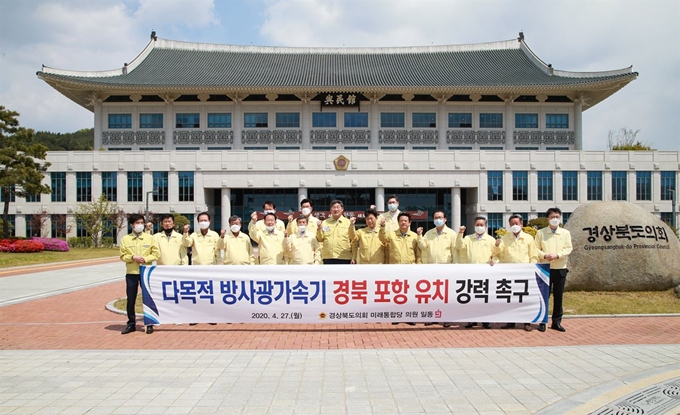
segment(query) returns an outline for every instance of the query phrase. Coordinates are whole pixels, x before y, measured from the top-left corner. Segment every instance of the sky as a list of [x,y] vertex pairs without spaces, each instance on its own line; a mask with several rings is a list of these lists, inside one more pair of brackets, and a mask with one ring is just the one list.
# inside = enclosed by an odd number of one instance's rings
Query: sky
[[526,44],[543,60],[559,70],[579,71],[605,71],[633,66],[639,77],[612,96],[583,113],[584,150],[607,150],[608,133],[623,128],[639,130],[637,139],[659,150],[680,150],[680,0],[551,0],[411,0],[96,0],[0,0],[0,105],[20,113],[20,125],[39,131],[72,132],[93,126],[93,113],[77,105],[36,77],[41,65],[68,70],[102,70],[117,69],[140,53],[148,42],[151,29],[164,39],[221,44],[275,46],[379,47],[469,44],[514,39],[523,30]]

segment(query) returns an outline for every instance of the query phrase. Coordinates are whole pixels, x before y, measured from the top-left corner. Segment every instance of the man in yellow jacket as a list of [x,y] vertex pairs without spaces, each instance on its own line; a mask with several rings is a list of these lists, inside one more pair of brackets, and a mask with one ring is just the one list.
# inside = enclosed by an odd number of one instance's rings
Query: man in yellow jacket
[[241,231],[242,219],[238,216],[234,215],[229,218],[229,231],[222,229],[217,247],[218,250],[224,250],[224,256],[222,262],[225,265],[253,265],[255,262],[252,245],[250,237]]
[[[549,227],[541,229],[537,232],[535,240],[539,261],[543,263],[550,263],[550,287],[553,294],[552,329],[562,332],[566,331],[561,324],[563,313],[563,295],[568,271],[567,267],[568,257],[573,250],[570,232],[560,227],[562,213],[560,209],[556,207],[547,210],[546,215],[549,221]],[[542,322],[539,326],[539,331],[545,331],[546,327]]]
[[[264,219],[257,220],[257,215],[254,220],[249,223],[248,231],[252,238],[253,231],[256,227],[260,232],[265,232],[266,226]],[[273,213],[276,218],[276,209],[275,204],[271,201],[265,201],[263,204],[263,214]],[[285,232],[285,227],[284,222],[277,218],[275,222],[276,229],[278,229],[281,233]],[[251,217],[252,220],[252,214]]]
[[353,263],[364,264],[384,264],[386,255],[385,245],[380,239],[378,229],[376,229],[378,215],[375,210],[370,209],[365,212],[366,227],[356,231],[352,249],[352,255]]
[[[495,239],[488,234],[487,229],[487,219],[484,217],[476,217],[474,222],[475,226],[475,233],[464,237],[466,226],[461,226],[459,230],[459,235],[456,242],[456,248],[459,253],[461,263],[478,264],[483,264],[487,263],[493,266],[499,259],[493,255],[493,251],[495,244]],[[471,322],[464,327],[471,328],[475,326],[476,322]],[[490,323],[483,323],[484,329],[491,329]]]
[[380,226],[379,238],[386,246],[388,252],[389,264],[410,264],[421,263],[420,252],[418,245],[418,239],[417,234],[410,230],[411,220],[409,213],[401,212],[398,217],[399,229],[391,232],[386,231],[387,224],[385,218],[381,219]]
[[355,238],[355,217],[347,218],[343,217],[344,207],[343,201],[338,200],[333,200],[330,205],[331,217],[326,219],[318,225],[316,233],[316,240],[322,244],[322,257],[324,265],[333,264],[350,264],[352,260],[352,242]]
[[424,229],[421,227],[417,228],[418,240],[418,244],[422,254],[422,262],[432,264],[445,264],[456,263],[457,252],[455,246],[457,239],[457,233],[445,225],[447,220],[444,210],[436,210],[433,215],[433,219],[435,228],[431,229],[423,235]]
[[[509,219],[509,232],[501,238],[496,240],[494,250],[494,256],[498,257],[501,263],[537,263],[538,259],[537,251],[534,239],[531,235],[526,233],[522,230],[523,220],[521,215],[514,214]],[[501,328],[508,329],[515,328],[515,323],[508,323]],[[525,323],[523,328],[527,331],[532,331],[530,323]]]
[[165,214],[160,217],[162,231],[154,234],[154,238],[159,250],[159,256],[157,260],[157,265],[188,265],[187,250],[182,241],[182,235],[174,230],[174,218],[172,214]]
[[[385,219],[385,224],[386,232],[391,232],[395,231],[399,229],[399,225],[398,218],[399,214],[402,213],[399,209],[399,201],[397,195],[389,195],[386,200],[387,204],[386,206],[387,210],[378,216],[378,223],[382,223],[382,219]],[[371,205],[370,209],[376,209],[375,205]]]
[[127,334],[136,331],[135,320],[136,322],[135,308],[135,304],[140,283],[140,265],[144,265],[148,266],[158,259],[159,255],[159,251],[152,235],[144,232],[145,228],[144,219],[141,215],[135,214],[131,214],[128,220],[132,229],[132,233],[126,235],[122,238],[120,246],[120,258],[126,265],[126,275],[127,315],[128,319],[126,327],[120,334]]
[[219,240],[219,235],[214,231],[209,229],[210,225],[210,216],[206,211],[198,214],[199,229],[190,235],[189,233],[190,225],[185,225],[183,236],[183,243],[186,248],[192,247],[192,265],[214,265],[218,263],[219,250],[216,248]]
[[264,218],[265,229],[262,232],[257,226],[253,226],[256,219],[256,211],[251,214],[251,224],[248,229],[253,229],[251,235],[252,240],[258,243],[259,261],[259,265],[280,265],[285,264],[284,253],[284,248],[283,241],[285,232],[277,227],[276,216],[274,213],[267,213]]
[[296,233],[292,234],[284,233],[284,244],[285,254],[289,261],[288,263],[296,265],[303,264],[309,265],[313,264],[317,265],[321,263],[321,258],[319,242],[316,239],[315,231],[308,232],[308,217],[301,216],[296,219]]

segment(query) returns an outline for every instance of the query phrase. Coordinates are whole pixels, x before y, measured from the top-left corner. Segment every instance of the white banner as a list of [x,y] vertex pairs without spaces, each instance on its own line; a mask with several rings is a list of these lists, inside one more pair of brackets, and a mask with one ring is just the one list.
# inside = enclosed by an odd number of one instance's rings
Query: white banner
[[141,267],[145,325],[173,323],[358,323],[407,322],[489,322],[546,323],[548,318],[549,264],[498,264],[494,266],[465,264],[429,265],[325,265],[319,266],[297,265],[243,266],[163,266]]

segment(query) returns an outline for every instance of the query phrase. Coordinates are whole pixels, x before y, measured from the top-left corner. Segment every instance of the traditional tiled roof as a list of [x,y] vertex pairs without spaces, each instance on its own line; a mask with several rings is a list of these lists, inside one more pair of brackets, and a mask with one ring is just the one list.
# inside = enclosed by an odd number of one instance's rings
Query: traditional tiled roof
[[45,67],[36,75],[75,100],[76,90],[98,93],[159,93],[163,92],[192,93],[208,92],[217,93],[309,93],[329,91],[349,91],[367,93],[494,93],[498,94],[547,93],[569,93],[579,91],[608,91],[603,99],[637,77],[631,67],[615,71],[584,73],[553,70],[536,56],[526,45],[522,35],[519,39],[481,44],[445,46],[386,48],[303,48],[242,46],[203,44],[153,39],[134,61],[118,70],[98,72],[80,72],[59,70]]

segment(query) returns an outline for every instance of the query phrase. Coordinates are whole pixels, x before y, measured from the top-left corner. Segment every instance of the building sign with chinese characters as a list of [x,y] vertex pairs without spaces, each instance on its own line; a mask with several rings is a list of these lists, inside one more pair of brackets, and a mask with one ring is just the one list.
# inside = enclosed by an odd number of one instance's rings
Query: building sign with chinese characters
[[321,102],[323,106],[360,106],[360,98],[357,94],[353,93],[339,93],[330,93],[320,94],[323,99]]
[[376,265],[327,265],[320,269],[313,265],[231,266],[157,266],[141,267],[141,275],[145,325],[180,323],[293,323],[465,322],[477,321],[494,322],[545,323],[548,317],[549,264],[498,264],[493,267],[483,264],[427,264],[423,265],[388,265],[389,272],[376,272]]

